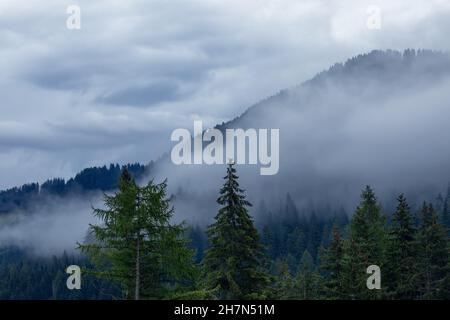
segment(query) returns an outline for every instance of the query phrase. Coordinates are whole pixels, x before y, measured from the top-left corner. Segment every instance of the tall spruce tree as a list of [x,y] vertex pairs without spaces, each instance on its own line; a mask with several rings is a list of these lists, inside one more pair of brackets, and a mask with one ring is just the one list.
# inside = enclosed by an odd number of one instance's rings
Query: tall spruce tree
[[162,298],[168,293],[168,289],[176,287],[178,280],[191,278],[193,270],[192,266],[193,252],[187,248],[186,241],[183,236],[184,230],[183,226],[169,223],[174,211],[166,197],[166,182],[155,184],[151,181],[145,187],[139,187],[125,168],[121,175],[119,183],[119,190],[113,195],[105,195],[105,209],[94,209],[94,215],[102,221],[102,225],[91,225],[92,239],[91,243],[80,244],[79,248],[90,257],[96,266],[92,273],[97,276],[120,284],[124,292],[124,296],[129,299],[154,298]]
[[382,270],[385,263],[387,235],[386,228],[386,218],[381,214],[381,210],[374,193],[369,185],[363,191],[361,195],[361,201],[354,214],[348,228],[348,238],[344,244],[344,253],[342,261],[343,269],[343,291],[348,299],[372,299],[381,298],[382,294],[381,290],[369,290],[366,286],[367,275],[366,270],[371,265],[378,265]]
[[416,284],[418,275],[417,264],[417,247],[415,239],[416,235],[416,231],[413,224],[413,216],[411,215],[409,206],[403,194],[397,198],[398,204],[396,210],[392,218],[392,224],[390,228],[388,250],[387,257],[388,261],[384,270],[386,270],[384,278],[384,282],[388,288],[389,298],[400,299],[414,299],[417,294]]
[[332,231],[332,237],[331,242],[324,252],[321,261],[322,261],[321,268],[325,275],[324,289],[326,297],[329,299],[338,299],[342,298],[342,267],[343,245],[340,233],[339,227],[334,223]]
[[221,207],[215,218],[215,222],[208,227],[207,233],[210,245],[205,254],[204,263],[204,270],[207,289],[215,290],[219,299],[242,299],[263,298],[265,289],[269,283],[270,279],[263,269],[264,250],[259,238],[259,235],[247,210],[251,204],[245,199],[244,190],[239,187],[238,178],[235,167],[231,162],[227,168],[227,174],[224,178],[225,182],[220,191],[220,196],[217,201]]
[[421,224],[418,233],[419,257],[419,266],[420,270],[419,287],[421,299],[437,299],[447,297],[450,289],[448,288],[449,280],[449,266],[448,262],[449,258],[447,238],[445,230],[439,222],[438,216],[435,211],[432,205],[424,203],[421,212]]

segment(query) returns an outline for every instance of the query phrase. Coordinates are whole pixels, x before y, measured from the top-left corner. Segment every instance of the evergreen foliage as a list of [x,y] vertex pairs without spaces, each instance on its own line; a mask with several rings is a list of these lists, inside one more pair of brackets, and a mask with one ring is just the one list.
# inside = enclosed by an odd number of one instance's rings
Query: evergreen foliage
[[403,194],[398,197],[398,205],[396,211],[393,216],[393,220],[389,232],[388,257],[388,262],[386,265],[386,271],[385,281],[392,299],[412,299],[416,297],[417,293],[415,284],[418,279],[419,270],[417,268],[417,253],[416,230],[413,224],[413,216],[411,215],[409,206]]
[[97,276],[120,284],[126,298],[133,298],[138,300],[142,297],[149,298],[162,298],[176,285],[192,280],[193,271],[191,267],[192,259],[192,252],[187,247],[186,241],[183,237],[184,229],[182,225],[171,224],[170,221],[174,211],[166,197],[166,182],[155,184],[151,180],[145,187],[139,187],[125,168],[122,173],[119,185],[119,191],[113,195],[105,195],[105,203],[106,209],[94,209],[94,214],[104,223],[100,225],[91,225],[94,242],[80,245],[80,249],[91,257],[97,267],[93,274]]
[[[438,197],[435,210],[431,204],[424,202],[417,219],[403,194],[397,197],[397,204],[388,224],[373,190],[368,186],[362,191],[361,200],[350,220],[342,207],[334,210],[327,206],[323,209],[298,210],[290,194],[277,212],[273,206],[261,205],[258,223],[261,239],[249,213],[250,204],[239,185],[235,167],[230,164],[217,202],[221,206],[213,224],[207,230],[195,225],[188,227],[170,222],[173,212],[166,195],[166,182],[155,184],[151,181],[141,188],[127,169],[122,171],[118,192],[105,196],[105,208],[93,210],[103,224],[92,226],[91,235],[80,247],[86,255],[70,256],[66,254],[49,258],[38,257],[20,249],[9,247],[0,248],[0,299],[265,299],[450,299],[450,243],[445,225],[445,214],[449,196]],[[72,264],[80,265],[83,271],[82,290],[67,290],[65,268]],[[381,290],[370,290],[366,287],[367,267],[374,264],[381,268]],[[45,193],[58,192],[63,185],[62,181],[54,180],[46,184]],[[30,185],[22,190],[28,194],[36,193],[36,186]],[[202,265],[202,274],[197,273],[197,263]]]
[[217,290],[217,297],[221,299],[240,299],[263,298],[265,290],[269,283],[269,278],[263,269],[264,252],[257,229],[253,226],[253,221],[246,208],[252,205],[245,199],[244,190],[239,187],[238,178],[233,164],[228,164],[227,174],[224,178],[225,182],[220,191],[220,196],[217,201],[221,207],[213,224],[209,226],[207,232],[210,246],[206,252],[203,262],[207,288]]

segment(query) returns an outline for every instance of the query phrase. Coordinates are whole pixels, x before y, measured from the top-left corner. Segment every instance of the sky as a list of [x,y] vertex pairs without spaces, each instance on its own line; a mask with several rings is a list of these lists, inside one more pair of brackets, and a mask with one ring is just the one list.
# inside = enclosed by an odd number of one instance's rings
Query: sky
[[[388,1],[342,0],[137,0],[133,1],[101,0],[66,1],[62,0],[1,0],[0,7],[0,189],[35,181],[42,182],[51,177],[69,177],[87,166],[140,161],[144,163],[157,158],[170,147],[170,132],[176,128],[192,128],[194,120],[202,120],[207,127],[232,119],[254,103],[281,90],[303,82],[334,63],[374,49],[426,48],[446,51],[450,50],[450,0],[408,0]],[[67,8],[72,5],[80,6],[80,29],[67,29]],[[368,27],[378,9],[380,14],[380,28]]]

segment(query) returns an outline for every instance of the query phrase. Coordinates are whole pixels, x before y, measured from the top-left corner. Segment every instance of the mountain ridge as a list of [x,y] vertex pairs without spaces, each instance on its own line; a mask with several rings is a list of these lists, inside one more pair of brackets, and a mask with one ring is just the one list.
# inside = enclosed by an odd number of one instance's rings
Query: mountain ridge
[[[393,50],[374,50],[348,59],[342,63],[335,63],[327,69],[318,73],[310,79],[286,89],[281,90],[275,94],[261,100],[247,108],[243,113],[231,120],[214,126],[221,130],[238,127],[247,128],[255,124],[256,120],[265,112],[286,111],[288,103],[283,103],[292,99],[307,100],[316,95],[320,95],[326,86],[336,85],[345,90],[359,90],[361,82],[370,79],[367,85],[376,82],[390,81],[411,76],[416,68],[423,76],[423,81],[427,81],[431,78],[438,79],[450,73],[450,55],[439,51],[406,49],[402,52]],[[0,213],[10,212],[19,208],[26,208],[26,204],[39,196],[54,195],[65,196],[72,193],[95,190],[106,191],[114,189],[117,185],[118,172],[120,171],[120,166],[116,164],[109,166],[86,168],[72,178],[66,181],[59,178],[49,179],[41,185],[37,183],[30,183],[20,186],[0,191]],[[155,163],[151,162],[146,165],[136,163],[125,165],[138,179],[152,174],[151,169],[160,162],[169,160],[167,152]],[[411,78],[408,83],[418,85],[417,79]],[[107,179],[107,183],[96,182],[94,181]],[[370,72],[371,77],[367,77]]]

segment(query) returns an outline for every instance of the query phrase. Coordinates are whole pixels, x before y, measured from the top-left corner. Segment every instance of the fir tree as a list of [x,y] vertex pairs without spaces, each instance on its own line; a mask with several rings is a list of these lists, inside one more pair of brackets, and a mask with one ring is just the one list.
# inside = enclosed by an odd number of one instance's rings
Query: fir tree
[[333,225],[332,238],[331,242],[328,247],[323,254],[322,259],[322,263],[321,268],[324,272],[326,277],[325,284],[325,293],[327,298],[332,299],[338,299],[342,297],[342,267],[343,245],[339,229],[337,225]]
[[393,219],[389,234],[388,255],[388,262],[385,269],[386,270],[385,282],[388,287],[390,297],[396,299],[413,299],[416,295],[416,284],[418,271],[416,267],[417,252],[417,248],[415,240],[416,235],[416,231],[413,225],[413,217],[410,212],[406,199],[403,194],[398,197],[398,203],[396,211],[393,216]]
[[97,267],[92,273],[101,278],[111,280],[120,284],[126,298],[133,298],[137,300],[143,297],[154,298],[163,298],[170,287],[174,287],[178,279],[189,279],[192,274],[192,252],[186,248],[186,241],[183,237],[184,229],[181,225],[170,224],[170,220],[174,211],[166,197],[166,182],[155,184],[151,181],[145,187],[139,187],[125,168],[121,175],[118,192],[113,195],[105,195],[105,209],[94,209],[94,215],[102,221],[103,225],[91,225],[94,241],[90,243],[79,245],[79,248],[89,256]]
[[450,238],[450,183],[447,190],[447,193],[443,203],[443,205],[441,217],[442,224],[446,229],[448,238],[449,236]]
[[313,261],[315,261],[322,238],[323,231],[323,227],[319,221],[318,220],[316,213],[313,211],[309,218],[308,225],[308,243],[307,248],[308,252],[312,255]]
[[307,250],[305,250],[301,259],[297,274],[296,281],[296,289],[297,297],[303,300],[308,300],[317,299],[320,297],[321,287],[321,280],[320,275],[316,272],[312,256]]
[[348,230],[348,238],[344,244],[343,267],[343,284],[346,297],[352,299],[366,299],[381,298],[380,290],[368,290],[366,286],[367,275],[366,271],[368,266],[373,265],[378,265],[382,270],[384,265],[387,237],[385,228],[386,220],[382,214],[373,190],[368,185],[361,195],[361,202],[351,220]]
[[438,217],[432,205],[428,205],[424,202],[421,213],[421,223],[418,234],[419,256],[419,265],[420,271],[419,286],[420,294],[423,299],[435,299],[444,297],[448,295],[449,289],[447,286],[449,281],[448,259],[449,261],[448,248],[445,230],[439,222]]
[[294,287],[294,280],[291,273],[288,262],[285,260],[278,260],[276,263],[276,282],[273,294],[276,299],[283,299],[281,300],[291,299],[295,298]]
[[244,191],[239,187],[238,178],[233,164],[229,164],[225,178],[225,183],[220,191],[220,196],[217,201],[221,207],[215,218],[215,222],[209,226],[207,231],[210,247],[206,252],[204,262],[204,269],[206,277],[206,288],[215,290],[219,299],[238,299],[261,298],[269,282],[269,278],[262,268],[264,258],[263,247],[260,241],[258,232],[254,226],[253,221],[246,208],[252,205],[245,198]]

